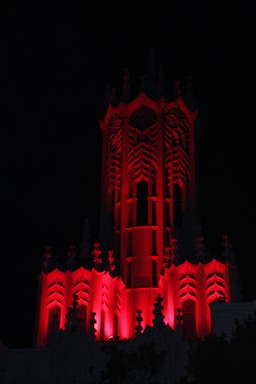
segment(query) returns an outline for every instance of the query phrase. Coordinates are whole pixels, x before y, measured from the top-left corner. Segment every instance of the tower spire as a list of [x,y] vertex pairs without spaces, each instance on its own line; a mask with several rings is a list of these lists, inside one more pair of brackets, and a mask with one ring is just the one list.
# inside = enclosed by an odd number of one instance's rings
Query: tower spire
[[128,102],[130,97],[129,92],[129,73],[128,68],[126,68],[124,69],[123,80],[123,88],[122,99],[125,103]]
[[230,236],[228,234],[224,234],[223,237],[224,247],[223,256],[226,262],[227,261],[231,261],[229,262],[234,263],[234,255],[232,241],[231,243]]
[[80,251],[79,256],[78,256],[80,260],[89,260],[89,250],[91,243],[90,245],[89,238],[89,222],[88,218],[85,218],[84,221],[82,237],[82,240],[80,244]]
[[164,68],[162,64],[160,64],[159,67],[158,75],[157,86],[157,94],[158,98],[164,96],[164,76],[165,78],[164,72]]
[[197,101],[193,90],[192,81],[192,76],[187,76],[185,83],[185,85],[184,100],[192,112],[197,111]]
[[43,256],[43,259],[42,264],[41,264],[43,269],[48,269],[51,262],[52,256],[52,247],[50,246],[46,246],[45,249]]
[[155,60],[155,56],[153,47],[151,46],[149,50],[147,67],[147,71],[145,79],[145,90],[151,97],[155,96],[156,88],[156,77]]
[[75,260],[77,252],[76,251],[76,245],[74,244],[70,244],[68,247],[67,256],[68,260],[67,258],[67,266],[70,268],[74,267],[76,263],[76,260]]

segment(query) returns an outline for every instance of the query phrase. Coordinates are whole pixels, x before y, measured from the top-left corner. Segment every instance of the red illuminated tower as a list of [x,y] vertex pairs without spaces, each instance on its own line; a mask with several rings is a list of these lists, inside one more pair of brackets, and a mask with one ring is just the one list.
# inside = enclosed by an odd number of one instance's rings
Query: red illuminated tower
[[204,240],[200,232],[198,194],[198,166],[197,162],[198,144],[197,110],[189,79],[183,82],[175,82],[164,89],[164,79],[162,66],[156,76],[151,61],[147,73],[135,95],[129,95],[129,75],[125,70],[122,96],[117,97],[114,90],[107,100],[103,118],[100,122],[103,137],[102,157],[101,212],[100,242],[95,243],[90,254],[78,257],[74,248],[70,247],[68,261],[61,264],[54,262],[48,249],[45,256],[45,263],[39,279],[39,295],[37,329],[37,346],[43,346],[50,342],[52,329],[64,327],[67,309],[71,304],[75,294],[77,302],[77,316],[82,327],[89,332],[93,313],[95,340],[132,338],[136,336],[136,319],[140,310],[140,325],[144,330],[147,324],[152,326],[154,302],[161,295],[164,321],[175,330],[177,312],[182,314],[184,338],[189,339],[206,336],[211,330],[210,303],[217,300],[234,301],[238,299],[238,283],[228,237],[226,237],[224,253],[217,259],[210,259],[204,246]]

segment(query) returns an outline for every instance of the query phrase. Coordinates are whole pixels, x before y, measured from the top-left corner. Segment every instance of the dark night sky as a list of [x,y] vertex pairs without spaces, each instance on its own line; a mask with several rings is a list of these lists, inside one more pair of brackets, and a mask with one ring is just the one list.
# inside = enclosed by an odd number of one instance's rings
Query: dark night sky
[[213,252],[217,252],[222,234],[230,233],[240,271],[244,300],[254,300],[256,296],[252,266],[254,262],[255,204],[253,132],[254,128],[253,109],[255,101],[255,66],[253,62],[253,24],[255,20],[251,3],[244,1],[228,9],[218,8],[216,2],[191,2],[179,1],[179,6],[169,3],[169,8],[139,10],[131,7],[127,10],[124,4],[120,10],[88,10],[85,2],[55,3],[49,7],[40,1],[16,5],[6,2],[1,17],[1,189],[1,305],[0,340],[10,347],[32,346],[38,274],[45,245],[52,245],[55,253],[64,255],[70,242],[80,245],[84,218],[89,217],[91,224],[92,241],[98,240],[97,232],[99,209],[101,134],[98,121],[102,116],[105,91],[108,84],[121,90],[123,68],[129,67],[131,83],[138,81],[145,71],[149,47],[154,48],[157,63],[164,65],[167,83],[169,78],[181,78],[191,75],[200,110],[201,140],[200,160],[201,216],[206,239]]

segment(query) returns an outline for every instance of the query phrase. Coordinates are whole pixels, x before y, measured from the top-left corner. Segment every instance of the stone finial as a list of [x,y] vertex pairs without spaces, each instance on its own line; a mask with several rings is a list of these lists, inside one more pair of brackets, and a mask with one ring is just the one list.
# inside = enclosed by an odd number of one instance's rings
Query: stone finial
[[145,90],[146,76],[147,75],[142,75],[141,78],[141,90],[144,91]]
[[154,317],[153,322],[154,326],[162,327],[164,325],[164,321],[163,321],[165,316],[163,315],[162,310],[164,308],[161,304],[161,303],[163,300],[163,299],[159,293],[157,297],[156,296],[156,301],[154,304],[155,309],[153,311]]
[[141,324],[142,324],[143,319],[141,315],[142,311],[143,310],[137,310],[138,316],[136,317],[137,325],[135,328],[136,330],[136,336],[139,336],[142,332],[143,328]]
[[183,337],[183,319],[182,310],[181,308],[177,308],[176,323],[176,327],[177,333],[181,336],[179,337]]
[[177,246],[177,239],[172,238],[170,241],[170,244],[163,249],[165,250],[164,257],[164,267],[169,267],[174,263],[175,257],[175,253]]
[[155,55],[154,48],[151,46],[150,45],[148,57],[147,70],[148,73],[154,73],[155,71]]
[[67,312],[66,317],[65,315],[67,321],[66,322],[64,326],[66,331],[68,331],[72,329],[72,309],[71,307],[67,307]]
[[116,88],[112,87],[111,90],[110,99],[110,103],[113,105],[117,105],[117,99],[116,92]]
[[100,266],[102,263],[102,259],[101,254],[102,252],[100,248],[100,244],[99,242],[95,242],[93,245],[94,248],[92,252],[93,258],[93,263],[95,268],[101,267]]
[[175,90],[177,95],[180,96],[181,95],[181,91],[180,80],[176,80],[174,81],[175,85]]
[[73,298],[72,305],[73,313],[76,314],[77,314],[78,299],[78,295],[74,294],[73,293]]
[[231,261],[229,262],[234,263],[234,255],[232,241],[231,243],[230,236],[228,234],[224,234],[223,237],[223,245],[224,247],[223,256],[226,262],[227,261]]
[[197,257],[199,261],[201,261],[205,260],[206,256],[206,254],[205,239],[203,235],[199,234],[196,238],[196,247]]
[[76,245],[72,244],[71,243],[68,247],[67,256],[68,258],[68,262],[71,263],[73,262],[76,255],[77,254],[76,249]]
[[42,265],[43,267],[47,267],[49,264],[49,263],[52,258],[52,248],[51,246],[47,246],[46,245],[45,250],[43,254],[43,260]]
[[122,98],[124,102],[128,101],[129,99],[129,75],[128,68],[126,68],[124,69],[123,80],[123,91]]
[[115,268],[114,261],[115,259],[113,254],[113,250],[108,250],[108,267],[110,272],[114,272]]
[[89,332],[90,336],[94,339],[96,339],[96,330],[95,326],[97,322],[95,318],[96,314],[96,312],[92,312],[91,315],[90,323],[91,325]]
[[165,268],[169,267],[172,263],[171,255],[170,251],[170,247],[168,246],[167,245],[164,249],[164,259],[163,264]]
[[184,99],[191,111],[196,111],[197,109],[197,100],[193,91],[192,80],[192,76],[188,75],[185,82],[185,86]]
[[164,76],[165,78],[164,72],[164,68],[162,64],[160,64],[159,67],[158,75],[157,86],[157,93],[158,97],[164,96]]
[[176,314],[177,325],[180,326],[182,325],[183,318],[182,314],[182,310],[181,308],[177,308],[177,316]]
[[155,61],[155,55],[153,47],[150,47],[148,56],[147,69],[146,80],[145,87],[147,92],[149,92],[149,94],[153,94],[155,92],[156,86],[156,80]]
[[88,218],[85,218],[84,220],[82,236],[82,241],[80,244],[80,250],[79,259],[84,260],[89,260],[89,250],[90,246],[89,237],[90,233],[89,232],[89,222]]
[[77,308],[78,304],[78,297],[75,293],[73,296],[73,298],[72,305],[69,307],[67,307],[67,313],[66,317],[67,321],[65,324],[65,330],[75,330],[77,327],[78,329],[78,320],[77,316],[78,310]]
[[103,109],[103,113],[105,113],[108,107],[110,102],[111,102],[111,87],[109,84],[106,86],[105,97]]

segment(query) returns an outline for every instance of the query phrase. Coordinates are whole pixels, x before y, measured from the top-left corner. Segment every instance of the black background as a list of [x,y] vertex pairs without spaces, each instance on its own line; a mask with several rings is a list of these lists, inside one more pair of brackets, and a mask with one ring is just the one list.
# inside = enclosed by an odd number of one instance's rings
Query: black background
[[45,245],[51,245],[55,253],[65,256],[69,243],[80,244],[85,216],[90,219],[92,242],[98,240],[101,152],[101,134],[98,122],[102,115],[107,84],[121,92],[123,71],[128,66],[131,83],[138,83],[146,68],[149,48],[153,47],[157,63],[164,65],[167,85],[170,78],[181,78],[191,75],[195,94],[198,100],[201,131],[200,152],[201,217],[206,241],[213,254],[219,254],[222,234],[230,234],[241,277],[242,295],[245,300],[254,300],[256,295],[253,266],[255,253],[254,242],[255,227],[254,140],[255,66],[253,62],[253,33],[254,13],[251,3],[244,1],[225,9],[215,2],[187,2],[147,5],[118,4],[114,8],[111,4],[88,6],[88,2],[37,2],[13,3],[6,1],[1,16],[1,263],[1,309],[0,340],[9,347],[28,347],[32,345],[36,309],[37,281]]

